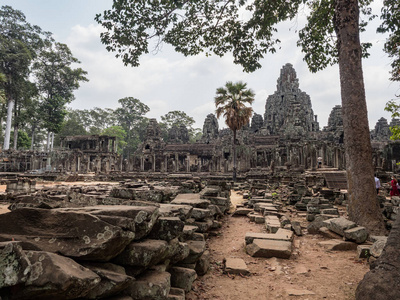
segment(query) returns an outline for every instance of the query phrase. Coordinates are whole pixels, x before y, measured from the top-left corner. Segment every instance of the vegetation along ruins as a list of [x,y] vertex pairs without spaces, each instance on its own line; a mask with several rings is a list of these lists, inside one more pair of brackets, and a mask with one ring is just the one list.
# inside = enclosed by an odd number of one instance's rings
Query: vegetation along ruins
[[[242,75],[266,68],[276,76],[276,89],[268,90],[263,99],[264,111],[255,108],[259,95],[246,80],[227,80],[212,87],[214,94],[209,111],[204,115],[202,128],[197,128],[196,120],[182,109],[173,109],[158,117],[149,117],[150,105],[132,93],[118,99],[118,105],[82,109],[72,108],[71,103],[81,101],[76,92],[91,80],[91,74],[67,44],[58,41],[58,35],[31,22],[25,14],[32,13],[3,3],[0,11],[0,300],[106,299],[110,300],[163,299],[355,299],[359,300],[400,299],[400,195],[396,180],[400,175],[400,92],[380,101],[381,111],[391,114],[391,120],[382,117],[370,128],[368,119],[365,74],[362,63],[369,59],[373,44],[363,38],[368,30],[385,41],[380,49],[390,61],[386,82],[398,86],[400,79],[400,0],[279,0],[275,1],[253,0],[144,0],[88,0],[86,4],[95,6],[97,13],[91,16],[97,41],[131,72],[140,67],[143,57],[162,66],[163,45],[186,57],[224,57],[242,68]],[[292,32],[310,74],[338,64],[340,105],[324,102],[324,110],[330,112],[326,125],[319,122],[310,93],[302,87],[303,70],[295,70],[294,56],[288,56],[277,70],[265,63],[279,53],[284,35],[281,24],[287,21],[297,22]],[[312,83],[322,91],[331,87],[316,75]],[[156,73],[152,89],[160,89]],[[100,2],[107,3],[107,10],[97,9]],[[97,61],[98,66],[107,65],[106,61]],[[17,0],[16,6],[27,1]],[[182,85],[181,90],[193,88]]]

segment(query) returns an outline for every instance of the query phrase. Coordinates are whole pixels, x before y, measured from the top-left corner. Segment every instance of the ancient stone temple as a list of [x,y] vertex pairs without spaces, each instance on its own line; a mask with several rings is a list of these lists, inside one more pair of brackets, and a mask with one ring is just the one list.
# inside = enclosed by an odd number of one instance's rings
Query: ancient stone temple
[[299,82],[295,70],[291,64],[287,64],[280,70],[280,76],[277,83],[277,89],[274,94],[269,96],[267,99],[265,107],[264,122],[265,126],[271,135],[278,135],[290,138],[294,136],[304,136],[311,132],[315,132],[319,131],[319,125],[316,117],[313,112],[309,95],[299,89]]

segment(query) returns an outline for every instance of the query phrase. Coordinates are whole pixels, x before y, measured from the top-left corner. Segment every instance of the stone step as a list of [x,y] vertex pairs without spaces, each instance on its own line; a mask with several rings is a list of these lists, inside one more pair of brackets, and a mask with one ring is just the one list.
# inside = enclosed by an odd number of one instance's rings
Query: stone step
[[253,257],[260,257],[269,258],[273,257],[286,259],[290,258],[292,251],[292,242],[286,241],[266,240],[258,239],[254,239],[252,243],[246,246],[246,250],[249,255]]

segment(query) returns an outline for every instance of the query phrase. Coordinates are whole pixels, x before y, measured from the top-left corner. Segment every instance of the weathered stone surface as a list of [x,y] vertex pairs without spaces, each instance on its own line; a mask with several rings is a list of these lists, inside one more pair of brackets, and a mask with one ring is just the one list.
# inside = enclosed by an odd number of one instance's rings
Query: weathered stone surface
[[114,206],[110,205],[101,205],[99,206],[91,206],[79,208],[68,208],[56,209],[59,211],[76,211],[89,213],[93,215],[97,216],[101,219],[106,217],[104,216],[113,217],[123,217],[128,218],[134,221],[133,229],[129,227],[124,229],[130,230],[135,232],[135,240],[139,240],[149,234],[159,215],[159,209],[154,206],[128,206],[118,205]]
[[183,260],[182,263],[196,263],[197,261],[202,255],[206,249],[206,245],[205,241],[196,241],[188,240],[187,243],[189,247],[190,251],[188,257]]
[[170,300],[185,300],[185,291],[182,289],[174,287],[171,287],[170,290],[168,298]]
[[381,256],[384,247],[385,247],[387,240],[387,236],[385,239],[381,238],[376,240],[373,244],[370,250],[371,255],[377,258]]
[[195,270],[197,274],[201,276],[206,274],[208,272],[210,265],[210,252],[207,250],[206,250],[197,261],[195,266]]
[[84,297],[90,299],[95,299],[102,298],[115,295],[124,290],[134,279],[133,277],[127,276],[123,267],[109,263],[85,263],[81,265],[97,274],[101,279],[100,283],[96,287],[89,291],[89,293]]
[[278,232],[277,231],[281,226],[281,224],[278,218],[279,217],[273,216],[266,216],[265,219],[265,226],[267,230],[267,232],[274,233]]
[[237,274],[246,275],[250,274],[250,272],[244,260],[240,258],[226,258],[224,264],[224,272],[226,273],[233,274]]
[[213,225],[213,219],[206,219],[202,221],[195,221],[191,224],[198,227],[197,232],[204,233],[208,232],[212,227]]
[[125,265],[136,267],[142,267],[146,268],[150,266],[155,265],[161,261],[166,255],[168,248],[168,243],[162,240],[158,240],[146,239],[146,240],[135,242],[130,243],[120,254],[116,256],[113,260],[116,264]]
[[300,223],[301,222],[296,221],[292,221],[291,223],[292,229],[297,236],[301,236],[303,235],[302,230]]
[[245,241],[246,245],[253,243],[254,240],[257,239],[269,240],[284,241],[291,241],[292,237],[288,237],[288,236],[284,234],[280,234],[276,233],[275,234],[269,233],[263,233],[247,232],[245,236]]
[[284,258],[286,259],[290,257],[292,250],[292,243],[287,241],[263,240],[259,239],[255,239],[252,244],[246,245],[246,250],[249,255],[253,257],[260,257],[269,258],[271,257]]
[[183,234],[184,222],[178,217],[159,217],[152,229],[147,238],[154,239],[159,239],[167,241],[169,241],[173,239],[182,235]]
[[212,215],[210,210],[208,209],[193,208],[192,215],[190,216],[196,220],[202,220],[206,218],[210,218]]
[[172,204],[185,205],[189,205],[195,208],[200,208],[207,209],[210,204],[210,200],[200,199],[200,194],[178,194],[175,199],[170,203]]
[[171,274],[171,286],[183,289],[185,292],[189,292],[191,290],[193,282],[197,278],[197,274],[195,270],[187,268],[177,267],[173,267],[169,269],[169,273]]
[[21,246],[27,250],[41,250],[60,254],[77,259],[88,260],[107,261],[122,251],[133,239],[134,233],[130,231],[125,231],[120,228],[103,221],[96,216],[86,213],[40,209],[24,208],[0,215],[0,241],[8,241],[14,239],[21,242]]
[[249,213],[253,212],[253,209],[246,208],[240,207],[241,208],[236,208],[235,212],[231,215],[234,216],[247,216]]
[[325,227],[321,227],[319,230],[319,234],[320,234],[326,238],[331,239],[342,239],[342,237],[341,236]]
[[339,212],[337,208],[328,208],[324,209],[321,209],[320,213],[324,215],[334,215],[339,216]]
[[187,240],[192,239],[193,234],[198,230],[198,227],[194,225],[184,225],[183,232],[183,233],[181,237],[182,240]]
[[174,264],[183,260],[189,255],[190,251],[189,247],[187,243],[179,242],[176,246],[170,259],[172,264]]
[[163,300],[167,299],[170,291],[170,280],[171,274],[166,272],[147,271],[140,276],[136,278],[136,281],[132,282],[127,289],[128,294],[135,300]]
[[366,228],[364,227],[358,226],[345,230],[344,232],[344,236],[347,240],[354,241],[354,242],[359,244],[364,242],[367,240],[368,236],[368,232]]
[[330,224],[328,228],[329,229],[334,232],[342,236],[344,236],[344,231],[351,228],[356,227],[356,224],[353,222],[343,217],[338,218],[330,219]]
[[0,289],[6,287],[15,285],[26,282],[29,269],[30,262],[19,244],[21,242],[0,242]]
[[319,242],[317,244],[327,249],[327,250],[336,251],[345,251],[356,250],[358,245],[352,242],[345,241],[333,239],[334,240],[330,240]]
[[313,223],[308,224],[307,228],[307,232],[310,234],[318,234],[320,228],[325,226],[324,219],[322,216],[319,215],[315,217],[314,221],[311,222]]
[[189,205],[185,205],[167,204],[160,204],[159,211],[160,215],[166,217],[178,217],[183,221],[191,217],[191,212],[192,214],[193,207]]
[[97,286],[101,281],[100,277],[88,269],[78,264],[72,259],[52,253],[40,251],[27,251],[26,254],[31,263],[31,269],[23,289],[10,289],[10,299],[73,299],[85,296],[91,290]]

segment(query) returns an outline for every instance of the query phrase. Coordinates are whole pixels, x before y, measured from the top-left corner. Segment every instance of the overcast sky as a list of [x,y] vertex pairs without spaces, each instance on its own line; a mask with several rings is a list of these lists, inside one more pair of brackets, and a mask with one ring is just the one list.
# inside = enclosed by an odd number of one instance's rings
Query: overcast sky
[[[80,89],[75,92],[76,99],[70,106],[75,109],[114,108],[118,107],[118,99],[126,97],[135,97],[150,107],[150,112],[145,116],[155,118],[159,121],[161,116],[173,110],[182,110],[195,119],[197,127],[202,128],[205,117],[215,111],[213,99],[217,88],[222,86],[228,81],[244,81],[256,93],[256,99],[252,107],[256,113],[264,115],[266,98],[275,92],[280,70],[285,63],[291,63],[296,70],[301,90],[310,95],[314,112],[318,117],[320,128],[326,126],[329,114],[332,108],[340,103],[339,71],[337,65],[315,74],[308,71],[301,52],[296,46],[297,36],[294,32],[302,28],[300,23],[304,16],[300,16],[298,20],[281,25],[277,35],[282,42],[280,50],[274,54],[267,54],[262,61],[262,68],[250,74],[242,72],[242,67],[233,64],[231,56],[227,54],[224,58],[199,56],[189,57],[176,53],[165,44],[162,51],[156,54],[150,54],[142,57],[140,68],[124,67],[123,62],[107,52],[100,41],[99,35],[103,30],[94,20],[95,14],[111,8],[113,0],[0,0],[0,5],[9,5],[25,14],[27,21],[53,33],[56,41],[67,44],[75,57],[81,61],[81,67],[88,72],[89,82],[81,84]],[[380,116],[390,120],[390,114],[384,111],[385,103],[400,93],[399,84],[389,81],[390,61],[382,50],[385,37],[374,32],[379,20],[362,37],[363,41],[369,40],[373,45],[370,58],[363,61],[364,74],[370,126],[372,130]],[[379,6],[382,1],[375,1],[375,13],[379,14]],[[221,119],[219,127],[226,127]]]

